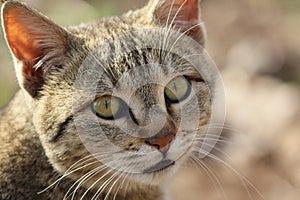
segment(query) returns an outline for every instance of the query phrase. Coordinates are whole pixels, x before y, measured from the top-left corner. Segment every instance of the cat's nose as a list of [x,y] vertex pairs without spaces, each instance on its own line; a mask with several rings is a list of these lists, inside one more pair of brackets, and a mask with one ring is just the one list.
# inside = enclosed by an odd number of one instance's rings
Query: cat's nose
[[158,133],[158,134],[146,139],[145,142],[147,144],[154,147],[163,153],[164,152],[168,151],[170,144],[175,138],[176,134],[171,132],[168,132],[164,133]]

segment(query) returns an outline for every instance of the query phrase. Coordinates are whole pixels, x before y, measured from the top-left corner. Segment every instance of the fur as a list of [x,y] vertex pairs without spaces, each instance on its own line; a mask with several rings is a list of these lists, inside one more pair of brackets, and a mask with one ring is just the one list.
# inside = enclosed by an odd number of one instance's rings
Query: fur
[[[205,81],[189,63],[174,53],[148,48],[144,45],[154,43],[161,32],[144,31],[139,35],[138,29],[160,28],[165,27],[179,31],[175,39],[180,38],[182,34],[187,35],[203,45],[205,37],[203,27],[199,25],[199,7],[197,0],[176,0],[174,6],[170,0],[152,1],[145,7],[139,10],[129,12],[119,17],[106,18],[66,29],[60,27],[41,14],[22,3],[15,1],[8,1],[3,5],[2,12],[3,26],[6,38],[14,59],[16,71],[21,89],[7,107],[1,111],[0,126],[0,198],[5,199],[58,199],[83,197],[89,199],[96,197],[103,199],[157,200],[165,198],[163,187],[192,152],[190,146],[196,145],[193,140],[196,132],[196,137],[202,136],[204,130],[189,130],[188,125],[181,130],[178,129],[181,119],[196,119],[185,123],[198,122],[200,127],[208,124],[211,111],[210,80]],[[134,136],[125,132],[120,127],[120,120],[109,121],[97,118],[91,111],[90,106],[96,96],[111,93],[125,101],[131,109],[133,121],[123,119],[122,123]],[[166,105],[163,95],[164,86],[179,73],[190,76],[194,97],[190,97],[180,105]],[[162,159],[162,153],[151,146],[146,146],[145,139],[149,134],[158,131],[156,139],[172,132],[177,137],[163,156],[176,161],[175,166],[158,173],[146,173]],[[176,47],[186,55],[192,55],[192,48]],[[128,155],[146,151],[150,156]],[[113,151],[112,144],[118,146],[122,151]],[[199,110],[199,116],[193,114],[194,110]],[[136,173],[125,173],[129,169]],[[160,66],[150,66],[146,67],[149,63]],[[145,79],[149,84],[143,85]],[[165,31],[161,37],[169,33]],[[176,41],[169,39],[174,45]],[[207,64],[204,59],[201,64]],[[20,36],[16,32],[23,32]],[[96,169],[98,173],[91,173]],[[60,182],[54,185],[58,179]],[[111,143],[107,142],[107,137]]]

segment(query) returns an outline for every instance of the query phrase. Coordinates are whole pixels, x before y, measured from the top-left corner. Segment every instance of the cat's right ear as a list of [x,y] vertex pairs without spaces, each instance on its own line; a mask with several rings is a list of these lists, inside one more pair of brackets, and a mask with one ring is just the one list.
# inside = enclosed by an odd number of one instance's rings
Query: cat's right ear
[[41,14],[22,3],[15,1],[6,1],[2,7],[2,25],[7,43],[10,49],[14,59],[17,77],[20,85],[25,90],[33,97],[35,97],[41,89],[44,83],[47,72],[52,68],[60,65],[65,58],[65,56],[68,46],[72,37],[70,35],[67,31],[57,25]]
[[172,27],[184,33],[194,39],[202,45],[204,46],[206,37],[204,24],[201,22],[200,17],[201,13],[200,10],[200,6],[201,0],[150,0],[146,8],[150,12],[148,12],[152,19],[158,21],[160,25],[168,28]]

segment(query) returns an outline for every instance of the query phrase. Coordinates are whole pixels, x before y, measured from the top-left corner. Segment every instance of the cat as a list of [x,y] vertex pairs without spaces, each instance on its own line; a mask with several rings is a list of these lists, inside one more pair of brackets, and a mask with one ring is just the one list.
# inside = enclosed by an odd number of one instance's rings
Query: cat
[[[24,3],[13,0],[7,0],[2,4],[2,23],[6,41],[13,57],[17,79],[21,88],[10,103],[0,111],[0,199],[99,199],[160,200],[168,198],[167,193],[164,189],[181,165],[193,159],[197,162],[201,153],[208,154],[215,145],[203,140],[209,135],[207,127],[212,120],[214,102],[211,88],[215,86],[213,75],[208,72],[213,65],[202,48],[205,44],[205,29],[200,20],[200,2],[196,0],[152,0],[142,9],[130,11],[119,17],[109,17],[72,27],[62,28]],[[218,139],[217,135],[212,135],[208,138],[215,143]],[[207,144],[207,151],[200,148],[202,144]]]

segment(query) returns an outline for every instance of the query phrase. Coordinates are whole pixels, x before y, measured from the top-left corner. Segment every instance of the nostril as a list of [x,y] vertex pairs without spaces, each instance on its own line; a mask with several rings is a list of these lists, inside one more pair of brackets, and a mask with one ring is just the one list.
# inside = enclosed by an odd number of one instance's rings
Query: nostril
[[150,146],[152,146],[158,149],[159,150],[160,149],[160,145],[159,144],[153,143],[153,139],[151,138],[147,138],[149,139],[146,139],[145,143]]
[[168,149],[170,144],[174,139],[175,138],[175,134],[167,134],[163,135],[157,135],[146,139],[145,142],[148,145],[154,147],[160,151]]
[[146,139],[145,143],[150,146],[152,146],[152,145],[149,138],[147,139]]

